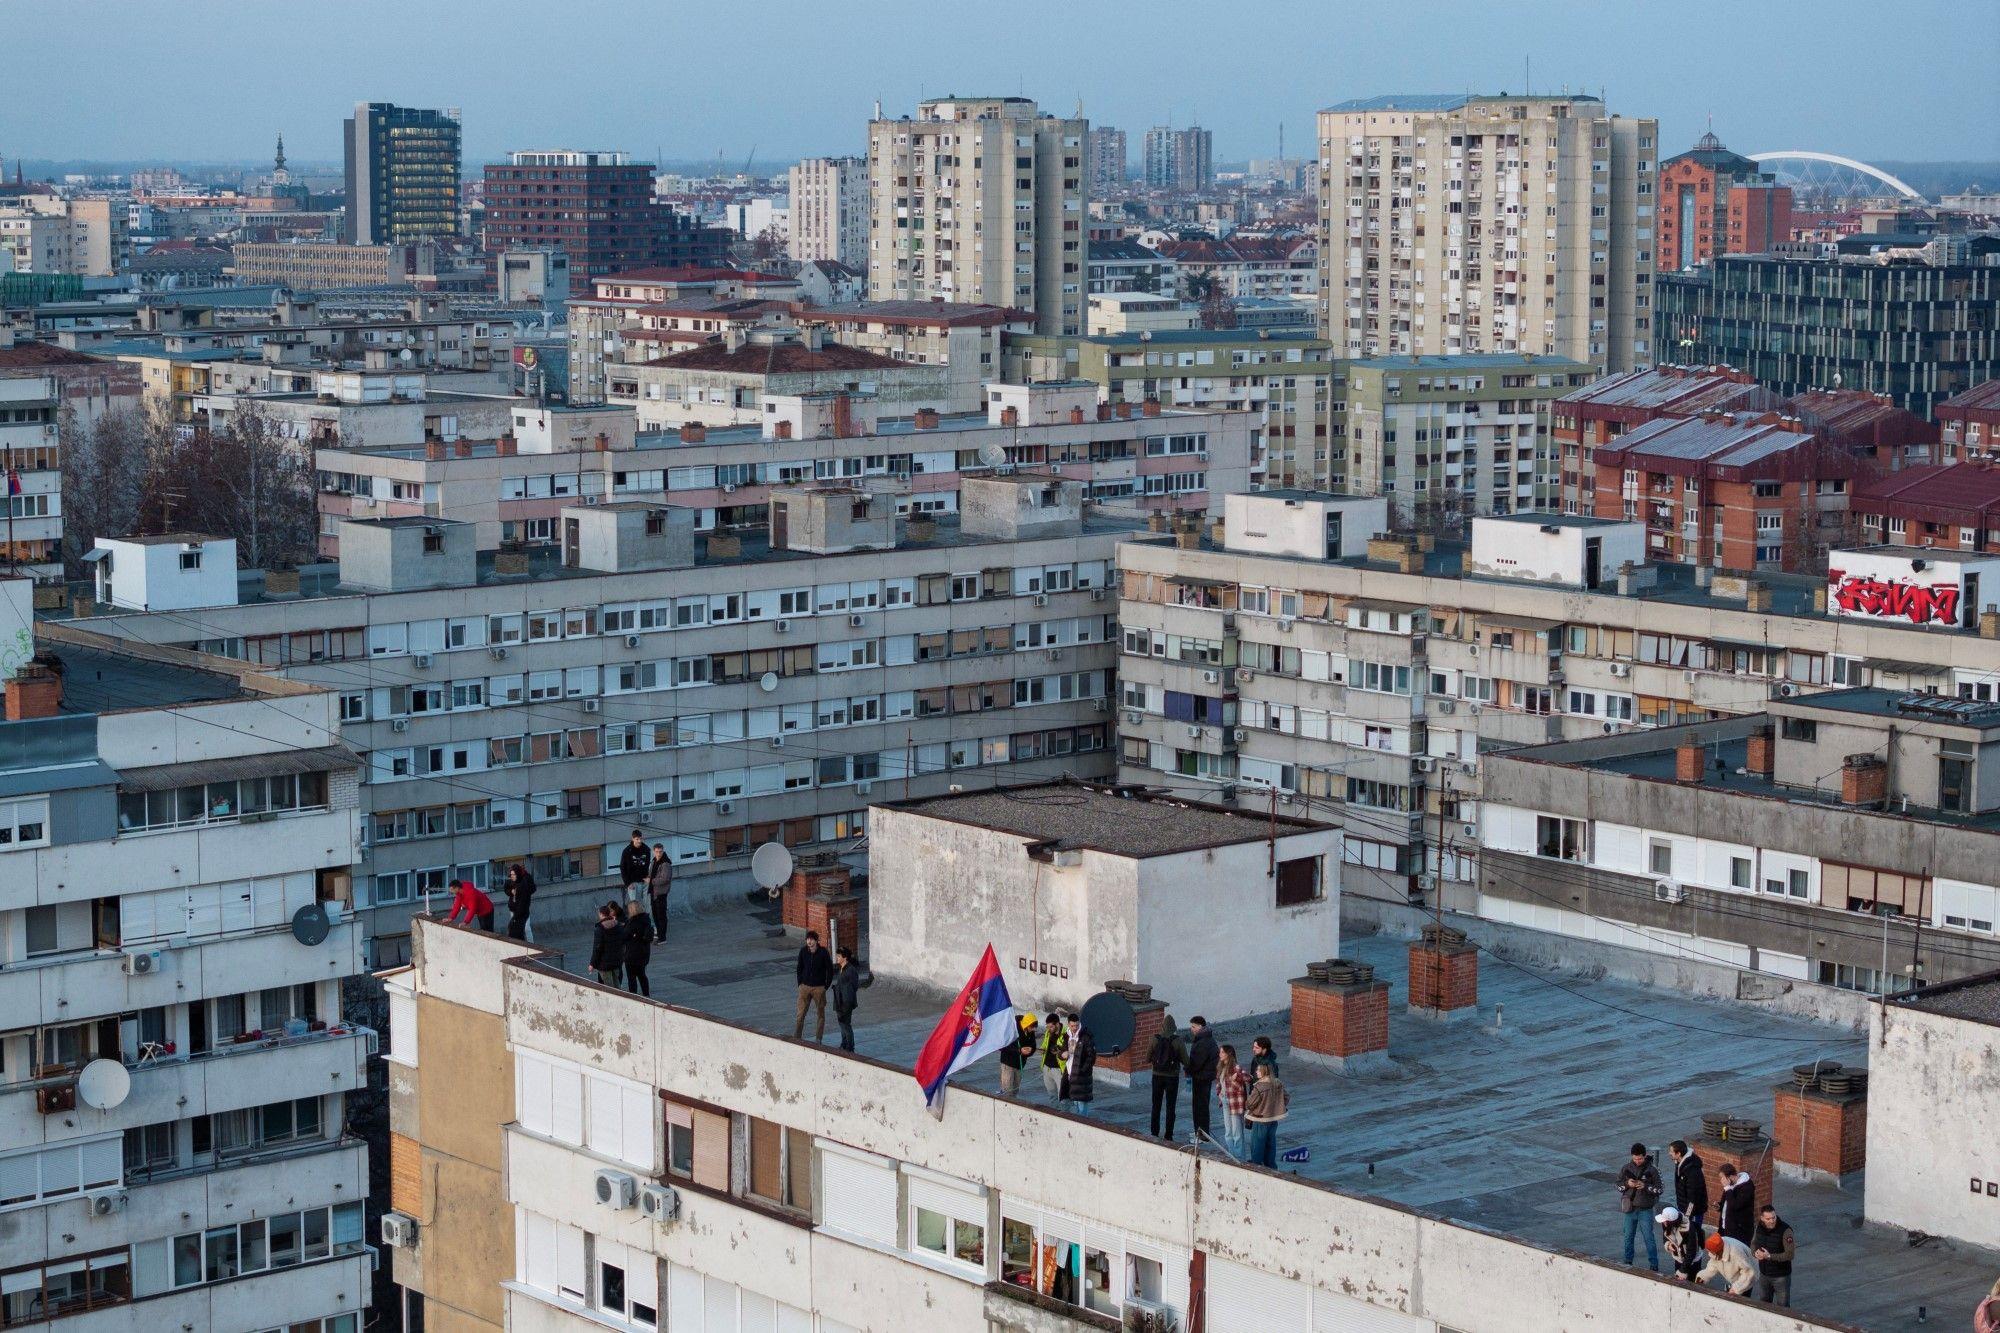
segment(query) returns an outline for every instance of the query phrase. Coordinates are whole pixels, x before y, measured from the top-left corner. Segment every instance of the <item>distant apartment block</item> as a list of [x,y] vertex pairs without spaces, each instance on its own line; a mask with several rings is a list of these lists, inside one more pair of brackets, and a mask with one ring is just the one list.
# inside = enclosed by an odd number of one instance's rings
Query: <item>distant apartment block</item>
[[1211,282],[1222,295],[1232,299],[1264,298],[1309,295],[1318,290],[1321,277],[1319,265],[1320,243],[1310,236],[1233,237],[1218,241],[1197,239],[1166,241],[1158,247],[1160,253],[1175,264],[1182,275],[1184,290],[1187,278],[1201,278]]
[[1868,482],[1855,490],[1849,503],[1863,541],[1876,544],[1945,548],[2000,554],[2000,468],[1989,462],[1957,462],[1909,469]]
[[800,262],[831,260],[863,273],[868,263],[869,196],[867,159],[861,157],[807,158],[793,165],[789,172],[790,223],[787,254]]
[[2000,378],[1988,380],[1936,404],[1933,414],[1941,432],[1939,461],[2000,461]]
[[871,211],[867,268],[871,300],[934,300],[984,303],[1033,311],[1037,333],[1082,333],[1086,271],[1084,138],[1088,122],[1042,114],[1030,98],[943,98],[924,100],[915,118],[871,121],[869,159]]
[[483,243],[490,253],[514,248],[559,249],[567,255],[578,287],[603,274],[651,265],[690,262],[694,234],[700,229],[694,218],[653,197],[653,164],[633,161],[623,152],[562,150],[513,151],[505,163],[487,163],[484,173]]
[[1144,182],[1150,188],[1192,193],[1210,188],[1214,181],[1211,131],[1197,126],[1176,129],[1166,126],[1156,126],[1147,131],[1144,142]]
[[1625,371],[1596,379],[1559,399],[1553,406],[1552,437],[1559,456],[1558,494],[1564,514],[1594,513],[1596,451],[1634,428],[1663,418],[1697,416],[1704,412],[1779,409],[1784,405],[1783,397],[1758,385],[1750,375],[1727,368],[1663,365],[1649,369]]
[[276,284],[310,292],[329,288],[410,285],[437,274],[437,255],[434,243],[353,245],[328,242],[244,242],[233,246],[230,274],[239,285]]
[[60,580],[63,570],[62,479],[58,427],[63,401],[61,388],[53,377],[8,371],[0,364],[0,561],[1,577],[25,577],[41,582]]
[[1450,95],[1379,96],[1340,104],[1319,113],[1321,330],[1343,355],[1526,353],[1562,357],[1617,372],[1652,362],[1656,349],[1653,301],[1657,122],[1610,114],[1598,99],[1581,95],[1519,97]]
[[1091,195],[1096,196],[1124,188],[1129,176],[1129,146],[1125,130],[1107,126],[1094,126],[1087,132],[1086,149]]

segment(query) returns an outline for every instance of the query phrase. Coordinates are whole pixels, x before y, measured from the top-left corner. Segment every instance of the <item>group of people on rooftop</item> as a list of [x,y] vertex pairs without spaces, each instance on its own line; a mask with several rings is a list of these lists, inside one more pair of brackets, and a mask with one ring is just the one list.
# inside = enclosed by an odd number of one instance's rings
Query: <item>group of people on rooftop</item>
[[1709,1176],[1702,1158],[1678,1138],[1668,1146],[1673,1162],[1675,1205],[1659,1208],[1665,1185],[1645,1144],[1635,1142],[1618,1176],[1619,1207],[1624,1219],[1623,1263],[1634,1265],[1636,1244],[1642,1237],[1650,1269],[1660,1272],[1660,1247],[1664,1245],[1675,1280],[1706,1284],[1719,1278],[1731,1293],[1786,1307],[1791,1305],[1791,1279],[1796,1250],[1795,1233],[1769,1200],[1758,1206],[1754,1180],[1736,1161],[1722,1160],[1713,1175],[1718,1188],[1713,1231],[1704,1231],[1710,1214]]
[[627,991],[650,996],[650,984],[647,972],[653,945],[664,936],[666,913],[673,877],[673,866],[662,844],[646,845],[642,831],[634,829],[626,847],[621,851],[619,870],[624,900],[608,900],[599,906],[592,935],[590,969],[597,982],[616,987],[622,983]]

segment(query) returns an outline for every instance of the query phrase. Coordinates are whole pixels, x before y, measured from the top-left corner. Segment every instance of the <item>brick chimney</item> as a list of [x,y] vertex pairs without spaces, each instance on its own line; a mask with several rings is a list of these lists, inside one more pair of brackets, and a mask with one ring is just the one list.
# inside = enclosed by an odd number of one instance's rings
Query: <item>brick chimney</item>
[[452,456],[459,458],[468,458],[472,456],[472,445],[470,441],[461,439],[452,443]]
[[1702,780],[1706,759],[1706,748],[1699,743],[1685,742],[1678,745],[1675,752],[1675,777],[1677,782],[1688,784],[1698,783]]
[[1106,989],[1123,995],[1133,1007],[1134,1031],[1132,1039],[1122,1051],[1114,1055],[1102,1055],[1097,1066],[1097,1076],[1119,1086],[1130,1087],[1137,1076],[1150,1068],[1149,1056],[1153,1038],[1163,1029],[1167,1003],[1153,995],[1151,985],[1115,980],[1107,982]]
[[[793,423],[787,419],[774,422],[773,433],[773,438],[780,440],[790,440],[793,436]],[[698,426],[683,427],[683,438],[686,439],[686,432],[691,429],[703,432],[698,438],[705,438],[705,430]]]
[[1291,979],[1291,1036],[1293,1056],[1305,1062],[1329,1066],[1343,1072],[1355,1072],[1387,1063],[1389,983],[1373,980],[1373,968],[1336,959],[1308,965],[1306,977]]
[[518,449],[517,440],[511,436],[504,436],[497,441],[497,454],[502,457],[511,457],[516,456]]
[[1846,805],[1871,807],[1882,805],[1887,797],[1887,767],[1884,758],[1873,754],[1854,754],[1846,757],[1842,766],[1841,799]]
[[1097,421],[1107,421],[1113,418],[1113,405],[1108,402],[1101,402],[1097,404],[1096,417]]
[[1128,401],[1120,401],[1115,406],[1115,417],[1119,420],[1130,420],[1133,415],[1133,404]]
[[61,677],[46,664],[30,661],[19,668],[16,675],[4,684],[5,718],[9,721],[22,721],[56,716],[60,711],[62,700]]
[[836,438],[849,438],[856,434],[854,423],[851,396],[843,392],[835,395],[832,406],[833,414],[833,432]]
[[1774,1156],[1781,1174],[1788,1178],[1842,1186],[1864,1168],[1867,1112],[1866,1070],[1847,1070],[1835,1062],[1797,1067],[1792,1082],[1774,1087],[1773,1122]]
[[1019,422],[1019,412],[1017,407],[1009,405],[1002,409],[1000,424],[1007,427],[1017,426]]
[[1160,401],[1157,397],[1148,397],[1143,400],[1141,411],[1144,417],[1153,418],[1161,415],[1162,407]]
[[[687,422],[680,427],[679,438],[684,443],[700,443],[705,441],[706,435],[705,425],[697,422]],[[790,423],[779,423],[782,428]]]
[[940,421],[940,414],[935,408],[922,408],[915,411],[913,425],[916,430],[933,430],[938,428]]
[[1443,1019],[1461,1019],[1477,1015],[1478,952],[1459,929],[1426,924],[1420,939],[1408,945],[1408,1008],[1413,1014]]
[[425,442],[425,457],[427,461],[440,461],[446,458],[447,454],[446,445],[441,439],[429,438]]
[[1069,420],[1071,424],[1083,424],[1085,420],[1085,414],[1082,406],[1077,406],[1070,410]]
[[1763,727],[1749,735],[1747,742],[1746,768],[1752,773],[1769,777],[1774,773],[1774,733],[1771,727]]

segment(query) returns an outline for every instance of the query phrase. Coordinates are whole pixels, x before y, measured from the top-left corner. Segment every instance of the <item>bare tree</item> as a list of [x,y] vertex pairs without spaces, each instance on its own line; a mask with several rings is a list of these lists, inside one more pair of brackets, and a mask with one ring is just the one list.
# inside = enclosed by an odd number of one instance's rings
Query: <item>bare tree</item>
[[59,415],[57,427],[61,461],[66,572],[72,577],[83,576],[83,556],[94,548],[96,538],[126,536],[139,530],[148,462],[147,422],[138,410],[108,410],[87,422],[66,404]]
[[315,475],[308,447],[283,435],[254,405],[242,404],[221,427],[168,425],[152,435],[152,465],[147,482],[147,520],[155,531],[194,531],[237,540],[239,563],[250,568],[274,568],[310,561],[316,548],[318,523]]

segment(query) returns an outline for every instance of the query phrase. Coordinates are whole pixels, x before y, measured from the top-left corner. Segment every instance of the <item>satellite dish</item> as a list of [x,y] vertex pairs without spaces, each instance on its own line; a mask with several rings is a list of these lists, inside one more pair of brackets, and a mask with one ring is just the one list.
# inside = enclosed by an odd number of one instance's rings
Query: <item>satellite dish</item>
[[794,860],[788,849],[782,843],[768,842],[759,846],[753,854],[751,864],[754,880],[769,893],[775,895],[790,878],[793,872]]
[[981,445],[977,455],[981,463],[986,466],[997,468],[1007,466],[1008,459],[1004,448],[995,442],[988,442]]
[[110,1059],[96,1059],[86,1064],[80,1073],[77,1084],[77,1096],[87,1105],[100,1110],[108,1110],[118,1107],[127,1099],[131,1089],[131,1075],[120,1061]]
[[291,925],[292,932],[296,940],[308,946],[317,946],[327,938],[331,925],[326,909],[317,903],[310,903],[299,908],[294,914]]
[[773,672],[765,672],[759,679],[758,684],[761,691],[768,693],[776,690],[780,678]]
[[408,364],[414,360],[414,353],[412,349],[408,348],[403,348],[399,354],[399,358],[404,364]]
[[1107,991],[1093,997],[1083,1005],[1079,1015],[1083,1027],[1091,1036],[1101,1055],[1115,1055],[1125,1050],[1132,1040],[1135,1028],[1135,1016],[1130,1002],[1121,995]]

